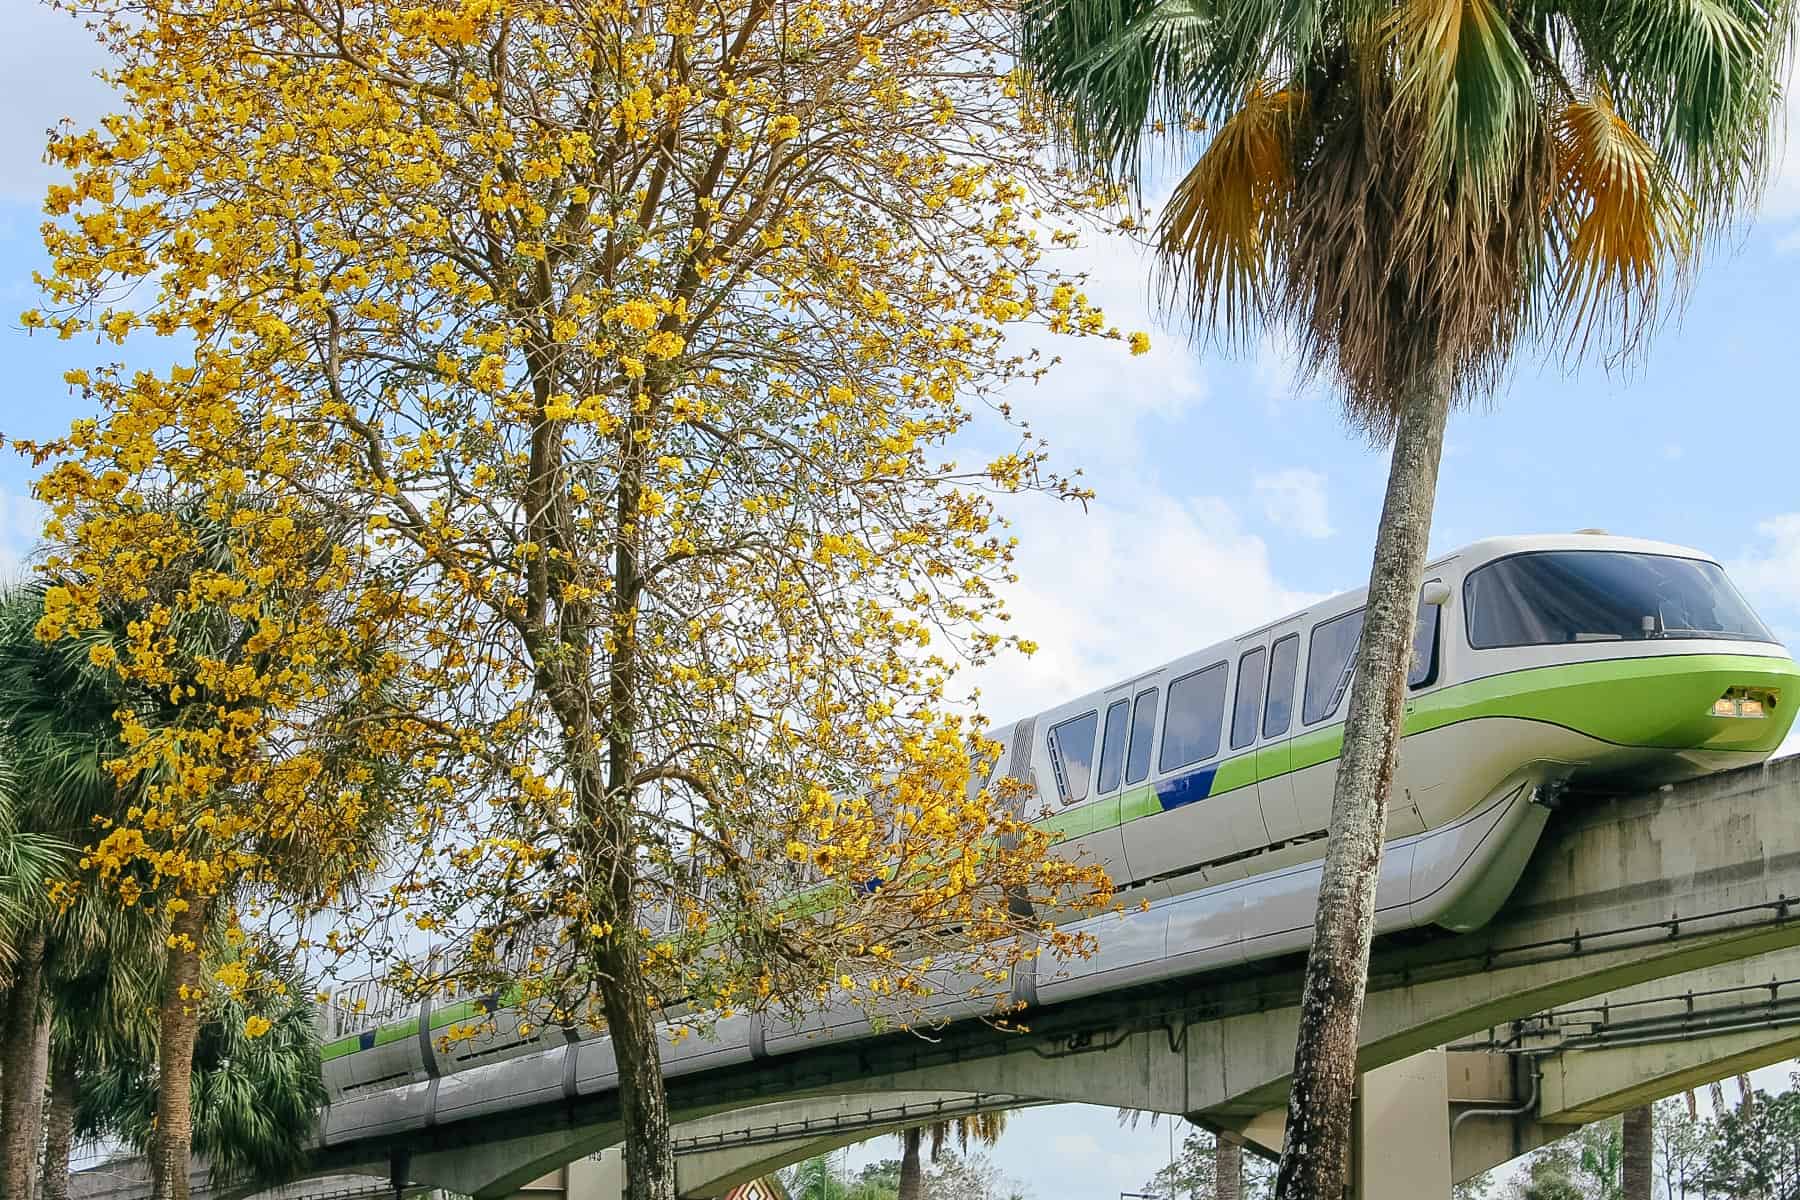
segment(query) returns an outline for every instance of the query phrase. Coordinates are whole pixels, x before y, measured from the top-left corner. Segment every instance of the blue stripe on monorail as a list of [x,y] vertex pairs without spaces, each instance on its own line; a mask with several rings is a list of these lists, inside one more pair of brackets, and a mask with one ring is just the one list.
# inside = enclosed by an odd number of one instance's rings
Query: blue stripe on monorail
[[1217,764],[1193,772],[1163,780],[1156,785],[1156,796],[1163,810],[1168,811],[1207,798],[1210,793],[1217,770]]

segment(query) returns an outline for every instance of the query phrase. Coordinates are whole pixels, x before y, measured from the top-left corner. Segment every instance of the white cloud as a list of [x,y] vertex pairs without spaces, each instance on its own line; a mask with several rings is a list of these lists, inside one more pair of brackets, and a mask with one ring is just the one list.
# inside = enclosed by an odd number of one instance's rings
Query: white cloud
[[1021,581],[1008,595],[1015,631],[1040,645],[1031,659],[1009,654],[971,677],[983,687],[983,711],[1000,721],[1025,715],[1272,620],[1307,603],[1310,597],[1281,585],[1273,574],[1265,541],[1247,531],[1229,506],[1214,497],[1177,498],[1162,492],[1108,492],[1084,514],[1079,506],[1034,498],[1014,507],[1014,528],[1021,541],[1016,566]]
[[1800,723],[1790,728],[1789,734],[1781,745],[1775,752],[1773,757],[1785,757],[1796,754],[1800,754]]
[[[1762,218],[1784,225],[1800,217],[1800,93],[1800,58],[1790,65],[1790,72],[1784,91],[1784,110],[1776,132],[1776,166],[1762,205]],[[1778,239],[1777,246],[1781,252],[1800,251],[1800,227],[1787,229]]]
[[1084,1132],[1056,1134],[1050,1141],[1051,1151],[1059,1156],[1077,1158],[1097,1156],[1100,1152],[1100,1144],[1092,1134]]
[[7,80],[7,100],[0,118],[0,160],[8,165],[0,181],[0,199],[39,202],[53,169],[42,163],[47,131],[65,117],[90,126],[108,109],[111,91],[93,75],[106,59],[93,36],[78,20],[35,0],[14,0],[0,20],[0,77]]
[[25,560],[41,538],[45,511],[36,500],[0,487],[0,584],[23,577]]
[[1290,400],[1298,397],[1300,356],[1297,348],[1290,337],[1283,332],[1263,330],[1251,365],[1252,376],[1261,392],[1266,408],[1278,413]]
[[1329,518],[1325,475],[1305,468],[1290,468],[1255,477],[1253,485],[1267,519],[1277,526],[1304,537],[1318,539],[1329,537],[1333,531]]
[[1196,353],[1182,334],[1170,332],[1157,322],[1146,280],[1151,269],[1144,248],[1123,236],[1094,235],[1094,240],[1054,256],[1054,266],[1065,274],[1085,274],[1084,294],[1104,311],[1108,324],[1127,334],[1139,330],[1150,334],[1151,348],[1145,355],[1132,356],[1123,341],[1055,336],[1036,329],[1015,339],[1017,350],[1037,349],[1044,357],[1059,359],[1040,383],[1017,385],[1006,397],[1038,433],[1048,435],[1059,462],[1106,468],[1112,473],[1133,465],[1142,455],[1141,425],[1147,418],[1173,422],[1204,403],[1209,390]]
[[1761,541],[1757,547],[1743,554],[1731,569],[1732,577],[1754,606],[1768,618],[1771,611],[1786,616],[1800,616],[1800,512],[1777,515],[1756,525]]

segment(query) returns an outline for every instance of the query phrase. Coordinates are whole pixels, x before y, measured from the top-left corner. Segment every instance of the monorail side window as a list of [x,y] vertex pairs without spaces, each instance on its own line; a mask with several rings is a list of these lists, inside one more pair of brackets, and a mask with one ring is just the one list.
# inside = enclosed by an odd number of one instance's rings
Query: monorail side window
[[1290,634],[1278,640],[1273,647],[1268,692],[1263,718],[1263,736],[1274,737],[1287,733],[1291,723],[1298,657],[1299,634]]
[[1767,641],[1774,640],[1716,563],[1665,555],[1593,550],[1526,552],[1494,561],[1470,573],[1464,585],[1470,644],[1477,648],[1649,639],[1717,639]]
[[1224,713],[1228,663],[1221,662],[1173,681],[1169,686],[1159,770],[1168,771],[1210,758],[1218,752]]
[[1232,749],[1240,749],[1251,744],[1257,737],[1257,721],[1261,705],[1267,651],[1261,646],[1246,653],[1240,658],[1236,692],[1234,698],[1230,745]]
[[1102,795],[1119,786],[1124,758],[1130,703],[1127,699],[1121,699],[1108,706],[1104,724],[1097,790]]
[[1057,725],[1051,730],[1048,741],[1052,765],[1060,798],[1063,804],[1075,804],[1088,797],[1098,721],[1098,713],[1091,710],[1085,714]]
[[1140,783],[1147,777],[1151,756],[1157,707],[1157,690],[1152,688],[1141,691],[1134,699],[1132,723],[1125,775],[1125,781],[1129,786]]
[[1417,613],[1408,680],[1408,687],[1415,688],[1425,686],[1435,681],[1438,667],[1438,631],[1440,608],[1436,605],[1426,605],[1421,602]]
[[1364,615],[1363,609],[1359,609],[1321,623],[1315,627],[1311,635],[1302,712],[1303,723],[1312,724],[1327,718],[1336,711],[1350,683]]

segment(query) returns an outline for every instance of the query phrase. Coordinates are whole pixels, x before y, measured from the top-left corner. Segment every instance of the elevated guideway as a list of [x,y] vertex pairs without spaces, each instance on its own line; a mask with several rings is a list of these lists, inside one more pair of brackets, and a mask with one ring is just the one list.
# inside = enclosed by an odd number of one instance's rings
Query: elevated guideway
[[[1385,1170],[1394,1170],[1394,1146],[1405,1146],[1405,1167],[1415,1172],[1418,1194],[1433,1194],[1527,1153],[1578,1128],[1710,1083],[1800,1056],[1800,949],[1789,949],[1698,969],[1537,1013],[1474,1037],[1394,1063],[1363,1076],[1359,1099],[1359,1146]],[[1280,1152],[1285,1111],[1272,1108],[1237,1130],[1253,1150],[1273,1157]]]
[[1563,1135],[1576,1128],[1679,1093],[1800,1056],[1800,949],[1790,949],[1716,965],[1549,1010],[1447,1048],[1451,1088],[1461,1079],[1485,1081],[1488,1088],[1463,1088],[1468,1102],[1451,1111],[1477,1109],[1453,1135],[1454,1178],[1462,1180]]
[[[1373,1079],[1400,1077],[1377,1069],[1591,997],[1800,946],[1800,759],[1787,759],[1629,798],[1564,797],[1508,901],[1490,924],[1475,933],[1407,935],[1377,942],[1358,1066]],[[670,1081],[684,1195],[716,1197],[743,1179],[849,1140],[928,1119],[896,1099],[969,1109],[1071,1101],[1175,1113],[1221,1129],[1247,1129],[1285,1103],[1303,963],[1298,954],[1255,966],[1114,991],[1032,1012],[1026,1031],[1004,1032],[984,1021],[966,1020],[925,1038],[895,1033],[687,1075]],[[402,1177],[482,1197],[500,1197],[561,1164],[621,1141],[615,1093],[569,1096],[546,1086],[558,1064],[534,1054],[454,1076],[461,1095],[482,1094],[487,1111],[477,1119],[396,1121],[378,1137],[331,1141],[331,1113],[313,1169]],[[1118,919],[1117,936],[1130,937],[1130,915]]]

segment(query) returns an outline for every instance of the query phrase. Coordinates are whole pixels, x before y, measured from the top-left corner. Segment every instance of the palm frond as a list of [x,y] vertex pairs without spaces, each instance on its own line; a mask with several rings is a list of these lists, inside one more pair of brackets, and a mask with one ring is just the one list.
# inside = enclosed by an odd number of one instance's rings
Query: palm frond
[[1200,158],[1176,186],[1162,214],[1157,242],[1163,273],[1161,290],[1166,300],[1186,310],[1196,323],[1223,331],[1226,340],[1241,340],[1259,317],[1268,273],[1270,249],[1292,186],[1293,124],[1305,107],[1303,94],[1258,83],[1251,87],[1240,109],[1221,125]]
[[1619,115],[1604,87],[1565,106],[1555,132],[1559,180],[1556,214],[1563,233],[1562,264],[1558,286],[1565,334],[1572,349],[1585,346],[1602,321],[1617,322],[1617,343],[1629,349],[1656,308],[1666,273],[1684,271],[1695,242],[1695,209],[1653,147]]
[[1698,227],[1712,232],[1730,225],[1758,196],[1769,166],[1771,114],[1778,111],[1792,47],[1795,8],[1792,0],[1565,0],[1553,8],[1579,53],[1577,57],[1594,90],[1604,89],[1623,120],[1657,150],[1678,186],[1694,200]]
[[1425,161],[1434,169],[1411,182],[1413,189],[1429,188],[1440,198],[1450,187],[1475,191],[1478,203],[1490,203],[1529,128],[1536,102],[1531,69],[1500,8],[1491,0],[1402,0],[1383,22],[1381,34],[1396,59],[1398,79],[1393,103],[1412,107],[1422,118],[1420,124],[1436,153]]
[[1321,36],[1319,0],[1026,0],[1022,8],[1019,60],[1065,122],[1068,141],[1078,157],[1090,165],[1130,175],[1137,170],[1144,135],[1157,129],[1179,133],[1219,121],[1238,107],[1245,92],[1262,79],[1305,69],[1315,59]]

